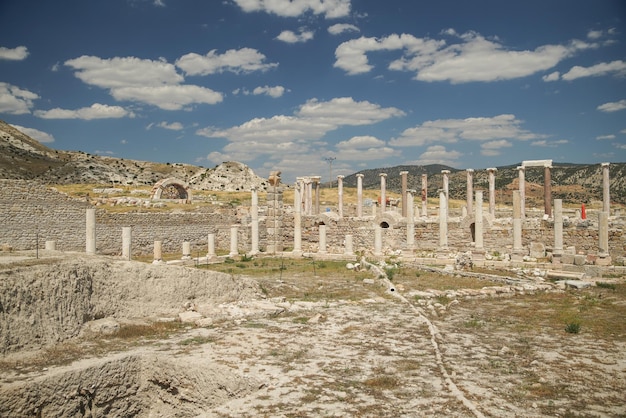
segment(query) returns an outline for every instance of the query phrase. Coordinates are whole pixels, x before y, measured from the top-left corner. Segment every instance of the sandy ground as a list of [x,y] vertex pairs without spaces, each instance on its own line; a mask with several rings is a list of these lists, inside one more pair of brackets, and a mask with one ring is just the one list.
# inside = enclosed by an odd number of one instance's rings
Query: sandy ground
[[[169,340],[133,348],[126,354],[148,358],[141,367],[151,375],[135,385],[151,403],[133,415],[144,417],[264,417],[345,416],[462,417],[473,416],[514,417],[607,417],[626,416],[626,335],[623,327],[604,335],[584,329],[578,334],[568,334],[548,318],[556,314],[546,306],[573,291],[527,287],[504,293],[464,291],[429,298],[413,289],[411,283],[394,283],[394,293],[385,280],[342,280],[282,275],[262,281],[271,299],[256,301],[224,303],[217,306],[199,306],[198,311],[211,320],[200,326],[193,326]],[[119,352],[108,357],[85,359],[68,366],[46,368],[26,377],[35,381],[76,370],[100,370],[106,362],[125,355]],[[310,287],[313,279],[317,288],[339,286],[356,297],[323,299],[306,297],[293,298],[294,289]],[[599,301],[590,308],[612,307],[623,314],[626,301],[612,299],[611,292],[580,290],[576,297],[586,304],[592,297]],[[209,402],[202,388],[223,394]],[[193,370],[207,374],[201,379],[184,379]],[[162,368],[173,370],[170,375],[154,378]],[[119,407],[107,415],[126,416]],[[14,385],[28,384],[23,375]],[[279,297],[283,289],[291,297]]]

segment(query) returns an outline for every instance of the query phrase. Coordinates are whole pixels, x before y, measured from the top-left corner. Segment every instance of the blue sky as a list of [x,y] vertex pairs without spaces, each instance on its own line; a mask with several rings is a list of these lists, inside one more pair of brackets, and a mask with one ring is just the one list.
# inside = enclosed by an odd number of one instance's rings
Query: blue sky
[[362,169],[400,165],[442,163],[460,169],[499,166],[535,159],[551,159],[561,163],[626,162],[626,3],[622,0],[457,1],[337,0],[0,0],[0,117],[51,148],[149,161],[190,163],[210,167],[231,159],[249,165],[264,178],[272,170],[281,170],[287,182],[300,175],[328,175],[328,157],[333,158],[333,174],[351,174]]

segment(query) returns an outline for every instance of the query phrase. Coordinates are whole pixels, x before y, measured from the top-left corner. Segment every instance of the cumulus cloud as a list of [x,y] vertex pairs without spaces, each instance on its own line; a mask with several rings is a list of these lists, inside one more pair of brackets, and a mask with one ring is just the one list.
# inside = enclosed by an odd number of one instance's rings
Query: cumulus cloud
[[618,60],[607,63],[600,63],[590,67],[574,66],[566,73],[562,75],[562,79],[569,81],[585,77],[592,77],[603,76],[612,74],[620,76],[626,75],[626,62],[621,60]]
[[20,61],[26,59],[29,54],[28,49],[24,46],[17,46],[19,47],[13,48],[0,47],[0,60],[5,60]]
[[24,127],[17,125],[10,125],[20,131],[31,138],[36,140],[41,143],[51,143],[55,141],[53,135],[47,133],[33,128]]
[[330,25],[332,26],[328,27],[328,32],[332,35],[338,35],[347,32],[360,32],[359,28],[355,25],[342,23],[337,23],[339,24]]
[[286,43],[303,43],[313,39],[314,37],[314,32],[302,29],[301,28],[298,34],[290,30],[285,30],[280,33],[276,38],[276,39]]
[[177,131],[182,130],[184,129],[183,125],[179,122],[168,123],[164,121],[162,121],[155,126],[157,126],[164,129]]
[[348,140],[339,142],[336,146],[338,153],[338,159],[345,161],[365,161],[378,160],[398,155],[400,153],[388,146],[387,146],[385,142],[373,136],[355,136]]
[[39,110],[34,112],[35,116],[45,119],[79,119],[86,120],[119,118],[128,117],[132,118],[135,117],[134,113],[126,110],[123,107],[106,105],[102,104],[96,103],[88,107],[82,108],[74,110],[57,108],[45,111]]
[[596,136],[595,140],[612,140],[616,138],[616,136],[611,134],[609,135],[604,135]]
[[512,142],[505,140],[494,140],[496,141],[491,141],[481,144],[481,154],[487,156],[497,156],[501,154],[499,149],[505,148],[512,147]]
[[530,146],[546,147],[555,148],[559,146],[559,145],[563,145],[569,143],[569,141],[564,139],[554,141],[540,140],[531,142]]
[[285,89],[283,86],[270,86],[259,86],[252,90],[252,95],[267,95],[271,97],[276,98],[283,96]]
[[542,77],[543,81],[548,82],[554,81],[558,81],[560,78],[560,73],[557,71],[556,71]]
[[237,50],[232,49],[220,54],[215,50],[211,50],[205,55],[201,55],[194,53],[190,53],[182,56],[176,62],[176,66],[181,69],[188,75],[199,75],[203,76],[212,74],[225,72],[240,73],[247,73],[257,71],[265,71],[277,67],[279,63],[266,63],[266,56],[253,48],[242,48]]
[[387,67],[392,70],[414,72],[415,79],[428,82],[441,81],[448,81],[452,83],[483,82],[520,78],[553,68],[556,64],[580,50],[592,48],[596,45],[574,40],[566,45],[543,45],[531,50],[520,51],[508,49],[497,40],[488,39],[475,32],[470,32],[460,35],[451,29],[441,33],[452,38],[456,42],[449,44],[443,39],[417,38],[409,34],[394,34],[380,39],[363,37],[345,42],[339,45],[335,50],[336,61],[334,66],[342,69],[351,75],[369,72],[374,67],[368,62],[367,52],[402,50],[402,57],[391,62]]
[[4,82],[0,82],[0,113],[14,114],[17,115],[30,113],[33,106],[33,101],[40,98],[38,95],[29,91]]
[[177,72],[175,66],[163,60],[156,60],[141,59],[134,57],[117,57],[109,59],[104,59],[93,56],[83,56],[66,61],[65,65],[74,69],[77,77],[87,84],[107,89],[116,100],[136,101],[153,105],[165,110],[180,110],[191,104],[214,104],[223,101],[223,94],[207,88],[194,85],[183,85],[184,77]]
[[300,0],[296,1],[288,0],[232,0],[245,12],[264,12],[277,15],[283,17],[297,17],[309,12],[318,15],[323,15],[328,19],[348,16],[351,9],[351,0]]
[[626,109],[626,99],[615,102],[610,102],[597,106],[597,110],[604,112],[614,112]]
[[418,159],[407,163],[412,164],[419,165],[440,164],[451,166],[455,166],[458,160],[463,154],[454,150],[447,150],[444,146],[439,145],[429,146],[424,153],[422,153]]
[[504,114],[493,117],[478,117],[462,119],[443,119],[425,122],[402,132],[400,136],[391,140],[390,145],[403,147],[412,146],[421,146],[433,143],[455,143],[463,140],[482,141],[493,141],[505,139],[512,140],[528,140],[544,138],[545,135],[536,134],[522,128],[522,121],[510,114]]

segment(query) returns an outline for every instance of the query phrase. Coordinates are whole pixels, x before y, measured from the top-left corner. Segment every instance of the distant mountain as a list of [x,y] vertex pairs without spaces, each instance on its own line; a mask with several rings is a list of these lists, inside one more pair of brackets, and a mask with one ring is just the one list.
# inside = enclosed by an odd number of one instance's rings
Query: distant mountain
[[82,183],[152,185],[165,178],[174,177],[189,184],[192,189],[227,191],[249,190],[254,185],[264,190],[267,181],[258,176],[246,165],[238,162],[225,162],[213,168],[207,168],[181,163],[167,164],[91,155],[83,152],[65,151],[54,150],[45,146],[4,122],[0,120],[0,178],[37,180],[44,183],[55,184],[77,184]]
[[[375,189],[380,187],[380,173],[387,173],[386,186],[388,190],[401,193],[401,171],[407,171],[407,184],[409,189],[421,190],[421,174],[428,174],[428,197],[438,197],[437,190],[442,188],[442,170],[449,170],[449,194],[452,199],[465,199],[467,183],[466,171],[443,165],[406,165],[366,170],[344,177],[345,187],[356,187],[357,181],[356,174],[364,174],[363,187],[367,189]],[[554,163],[551,172],[551,184],[553,197],[571,203],[582,203],[602,199],[602,170],[600,164],[584,164]],[[497,167],[495,187],[501,202],[512,202],[512,190],[517,190],[519,185],[517,168],[521,163],[512,165]],[[609,168],[610,178],[610,193],[611,201],[626,204],[626,163],[611,163]],[[526,194],[531,203],[533,199],[543,201],[544,169],[540,167],[527,167],[525,171]],[[486,169],[476,168],[474,173],[473,190],[488,190],[488,174]]]

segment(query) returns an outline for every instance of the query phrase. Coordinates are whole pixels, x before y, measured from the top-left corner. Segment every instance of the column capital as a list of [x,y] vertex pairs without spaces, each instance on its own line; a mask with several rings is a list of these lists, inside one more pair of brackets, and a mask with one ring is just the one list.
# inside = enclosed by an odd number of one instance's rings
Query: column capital
[[407,193],[415,194],[417,193],[416,189],[407,189]]
[[402,171],[401,170],[400,175],[407,175],[408,173],[408,171]]
[[469,173],[473,173],[475,170],[471,168],[469,168],[465,170],[467,171],[465,172]]
[[343,175],[337,175],[337,179],[340,180],[338,179],[343,179],[346,177]]
[[490,168],[485,169],[489,172],[496,172],[497,170],[497,168],[493,168],[494,167]]
[[387,177],[387,173],[379,173],[379,176],[382,177]]
[[442,170],[441,173],[444,174],[449,174],[451,173],[450,170]]
[[611,164],[608,162],[604,162],[600,164],[602,165],[600,166],[605,167],[607,167]]
[[356,177],[358,178],[362,178],[365,176],[363,175],[365,174],[360,173],[356,174]]
[[525,167],[523,166],[518,166],[515,168],[519,171],[525,171]]

